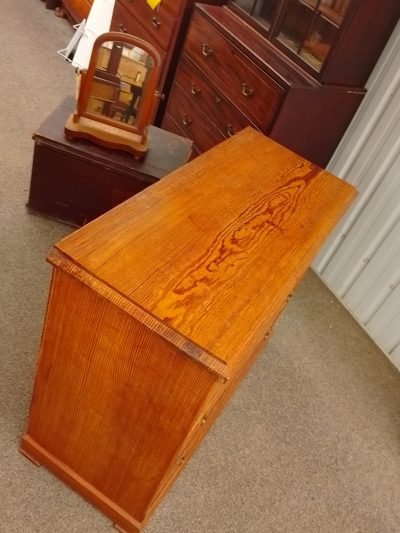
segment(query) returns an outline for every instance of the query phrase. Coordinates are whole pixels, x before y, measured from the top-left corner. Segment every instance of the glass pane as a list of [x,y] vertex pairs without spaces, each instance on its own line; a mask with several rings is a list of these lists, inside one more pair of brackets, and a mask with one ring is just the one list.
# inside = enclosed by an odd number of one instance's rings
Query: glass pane
[[307,33],[315,12],[312,5],[313,0],[309,0],[302,2],[298,0],[291,0],[287,3],[281,28],[277,39],[297,54]]
[[274,14],[280,0],[235,0],[234,3],[240,7],[259,23],[266,28],[270,29],[273,19]]
[[286,5],[281,24],[280,31],[277,37],[278,40],[297,54],[314,69],[319,72],[337,35],[338,29],[350,4],[351,0],[289,0]]
[[320,71],[335,38],[336,38],[337,28],[321,16],[318,15],[311,26],[308,34],[299,53],[300,57],[304,60],[316,70]]
[[319,11],[321,15],[326,17],[330,21],[335,24],[339,26],[343,19],[351,2],[351,0],[321,0],[318,11]]
[[150,75],[154,65],[153,58],[140,48],[123,42],[106,41],[100,48],[97,60],[95,73],[93,78],[89,100],[86,108],[86,112],[100,115],[116,121],[134,125],[139,112],[141,95],[147,79]]

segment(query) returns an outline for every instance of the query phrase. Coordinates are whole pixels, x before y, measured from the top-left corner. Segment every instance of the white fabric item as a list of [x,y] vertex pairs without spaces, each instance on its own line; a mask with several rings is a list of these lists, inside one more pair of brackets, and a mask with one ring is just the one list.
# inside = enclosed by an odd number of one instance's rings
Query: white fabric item
[[72,61],[73,66],[80,69],[87,69],[89,63],[92,50],[95,39],[100,35],[109,31],[110,29],[112,15],[114,8],[115,0],[94,0],[86,22],[83,34],[79,42],[76,52]]

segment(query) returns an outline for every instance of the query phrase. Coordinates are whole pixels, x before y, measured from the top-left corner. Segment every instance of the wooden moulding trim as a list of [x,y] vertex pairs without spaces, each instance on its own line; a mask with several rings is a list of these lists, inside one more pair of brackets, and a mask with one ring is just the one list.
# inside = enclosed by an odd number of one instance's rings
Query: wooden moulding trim
[[26,433],[22,438],[20,451],[32,461],[46,467],[59,478],[66,483],[88,501],[93,504],[103,512],[123,530],[129,533],[138,533],[144,526],[93,486],[78,475],[66,465],[57,459],[43,448],[28,435]]
[[226,380],[230,377],[227,364],[216,356],[211,354],[172,328],[166,325],[161,321],[128,299],[117,291],[76,264],[66,255],[55,248],[53,248],[47,257],[47,261],[54,266],[71,275],[87,286],[95,290],[98,295],[106,299],[123,310],[123,311],[172,344],[188,356],[202,364],[208,368],[214,373]]

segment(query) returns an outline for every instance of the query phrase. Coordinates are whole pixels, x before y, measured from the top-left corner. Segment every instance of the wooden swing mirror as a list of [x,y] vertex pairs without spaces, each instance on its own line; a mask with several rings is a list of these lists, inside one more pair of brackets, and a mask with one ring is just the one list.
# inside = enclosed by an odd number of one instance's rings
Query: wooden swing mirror
[[137,159],[143,158],[148,150],[148,127],[152,120],[160,96],[157,90],[160,70],[160,58],[156,49],[149,43],[137,37],[117,32],[109,32],[98,37],[95,42],[87,71],[83,70],[79,72],[79,87],[76,110],[68,119],[65,125],[65,132],[68,138],[85,138],[105,147],[128,151]]

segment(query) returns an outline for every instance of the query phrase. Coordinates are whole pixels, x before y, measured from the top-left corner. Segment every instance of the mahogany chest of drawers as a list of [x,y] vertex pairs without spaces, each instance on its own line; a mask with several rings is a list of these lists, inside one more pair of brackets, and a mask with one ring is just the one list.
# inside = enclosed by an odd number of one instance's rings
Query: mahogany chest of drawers
[[[160,91],[164,96],[168,95],[176,64],[194,5],[194,0],[162,0],[154,11],[145,0],[116,0],[111,25],[111,31],[120,31],[132,34],[144,39],[154,45],[158,51],[162,60],[162,66],[160,80]],[[227,0],[207,0],[203,3],[222,4]],[[161,102],[158,115],[161,116],[163,111],[163,102]]]
[[193,139],[195,153],[201,153],[249,124],[292,150],[322,167],[326,165],[366,92],[361,88],[322,85],[316,80],[288,59],[251,27],[225,6],[197,5],[191,20],[162,123],[162,127]]
[[108,515],[123,532],[139,532],[263,347],[276,319],[325,238],[354,197],[355,189],[252,129],[247,128],[85,226],[55,245],[48,258],[54,268],[28,423],[20,450],[34,461],[44,465]]
[[87,18],[94,0],[62,0],[62,4],[68,16],[75,22],[81,22],[82,20]]

